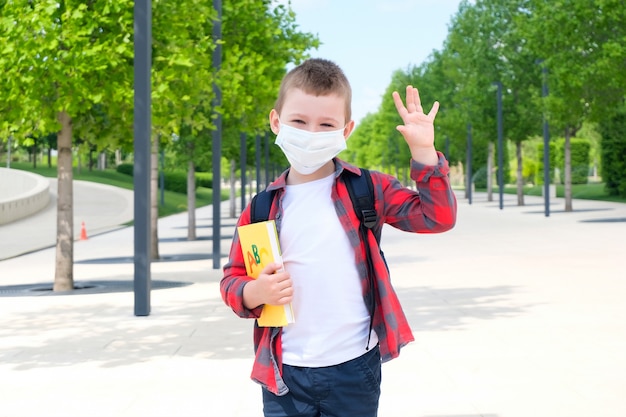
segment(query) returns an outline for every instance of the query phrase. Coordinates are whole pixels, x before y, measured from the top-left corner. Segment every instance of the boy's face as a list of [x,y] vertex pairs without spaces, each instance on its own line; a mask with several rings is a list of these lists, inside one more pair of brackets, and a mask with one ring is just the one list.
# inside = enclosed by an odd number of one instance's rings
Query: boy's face
[[345,99],[335,94],[322,96],[310,95],[299,89],[294,88],[287,93],[280,115],[275,108],[270,113],[270,126],[274,134],[278,134],[281,122],[292,127],[312,132],[331,131],[344,129],[344,137],[347,138],[354,128],[354,121],[345,122]]

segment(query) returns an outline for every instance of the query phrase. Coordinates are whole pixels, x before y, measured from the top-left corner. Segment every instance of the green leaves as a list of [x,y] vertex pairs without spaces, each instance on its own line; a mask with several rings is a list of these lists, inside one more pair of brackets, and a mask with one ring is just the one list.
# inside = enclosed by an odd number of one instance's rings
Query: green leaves
[[20,140],[30,133],[45,134],[58,130],[56,115],[57,111],[66,110],[74,120],[78,135],[87,130],[90,118],[81,119],[95,104],[103,104],[111,109],[111,114],[119,113],[119,108],[128,106],[128,95],[124,91],[132,88],[132,68],[129,64],[133,54],[132,44],[123,42],[123,37],[132,32],[132,2],[121,0],[115,3],[127,5],[121,16],[122,25],[103,18],[100,12],[103,5],[112,1],[101,1],[88,3],[68,0],[61,3],[54,1],[31,2],[20,0],[6,3],[3,8],[0,38],[4,47],[1,56],[3,67],[11,84],[1,91],[2,98],[18,105],[11,105],[4,114],[17,130],[16,139]]
[[[449,26],[449,33],[442,50],[434,53],[426,62],[393,75],[378,112],[372,117],[385,126],[376,130],[369,119],[358,126],[352,138],[360,138],[362,129],[367,133],[371,142],[385,143],[397,123],[387,116],[390,111],[388,93],[394,89],[402,89],[409,82],[418,87],[423,103],[440,100],[441,108],[436,120],[436,142],[439,148],[447,136],[451,140],[451,160],[465,160],[467,124],[472,123],[476,168],[485,163],[487,142],[496,140],[496,100],[494,82],[499,81],[503,84],[504,138],[517,142],[541,133],[542,117],[549,117],[551,130],[563,132],[566,127],[578,129],[585,120],[601,121],[621,107],[626,92],[626,47],[626,11],[621,0],[601,0],[592,2],[581,0],[562,0],[555,2],[540,0],[477,0],[473,2],[463,1]],[[542,67],[540,59],[547,68],[548,98],[542,99]],[[356,150],[383,156],[371,145],[364,143]],[[349,145],[354,149],[356,140]]]
[[317,46],[318,40],[311,34],[298,31],[294,15],[290,8],[270,1],[246,0],[224,1],[222,32],[224,45],[221,70],[218,75],[218,82],[222,91],[222,108],[224,132],[224,152],[227,159],[239,158],[239,134],[244,131],[251,137],[257,134],[264,134],[268,129],[268,117],[278,93],[278,88],[289,64],[299,62],[308,50]]
[[[65,109],[72,118],[74,134],[102,147],[129,144],[132,140],[133,100],[133,2],[129,0],[99,0],[88,2],[76,0],[43,0],[39,1],[16,0],[3,3],[0,14],[0,66],[4,69],[3,82],[0,86],[1,138],[12,133],[19,142],[31,134],[45,134],[58,131],[57,112]],[[212,39],[213,23],[217,15],[210,2],[202,0],[153,1],[152,112],[154,131],[169,139],[180,130],[181,121],[188,125],[192,135],[213,129],[214,110],[222,111],[225,131],[233,130],[236,141],[225,146],[230,158],[237,153],[239,132],[264,133],[267,128],[267,116],[273,105],[280,81],[290,63],[298,62],[319,42],[312,34],[298,32],[293,13],[288,7],[265,0],[233,0],[223,2],[222,40]],[[212,55],[217,42],[222,45],[222,68],[218,73],[213,67]],[[222,91],[221,109],[213,109],[214,81]]]

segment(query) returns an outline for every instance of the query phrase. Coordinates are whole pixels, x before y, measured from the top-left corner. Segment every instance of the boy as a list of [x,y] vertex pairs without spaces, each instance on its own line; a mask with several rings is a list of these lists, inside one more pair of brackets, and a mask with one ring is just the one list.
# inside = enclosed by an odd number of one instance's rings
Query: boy
[[[264,304],[281,305],[292,302],[296,322],[282,328],[254,328],[255,359],[251,378],[262,385],[264,416],[376,416],[380,394],[381,362],[397,357],[401,347],[414,340],[409,326],[391,284],[388,270],[373,236],[368,239],[373,264],[370,278],[365,245],[359,234],[359,222],[346,188],[343,171],[361,174],[361,170],[335,157],[346,147],[346,140],[355,126],[351,116],[351,88],[342,70],[334,63],[321,59],[309,59],[289,72],[282,81],[277,101],[269,116],[270,127],[277,136],[276,141],[292,166],[267,188],[276,191],[269,217],[276,220],[284,265],[269,264],[255,280],[246,275],[241,246],[236,233],[221,283],[222,297],[238,316],[257,319]],[[417,184],[417,191],[404,188],[394,177],[376,172],[371,173],[375,197],[375,207],[379,222],[372,231],[379,236],[384,222],[405,231],[427,233],[443,232],[452,228],[456,220],[456,200],[449,183],[447,160],[434,149],[434,121],[439,105],[435,102],[429,114],[423,113],[417,89],[407,86],[405,106],[397,92],[393,93],[394,102],[404,124],[397,127],[411,150],[411,177]],[[251,215],[249,205],[241,215],[237,225],[250,224]]]

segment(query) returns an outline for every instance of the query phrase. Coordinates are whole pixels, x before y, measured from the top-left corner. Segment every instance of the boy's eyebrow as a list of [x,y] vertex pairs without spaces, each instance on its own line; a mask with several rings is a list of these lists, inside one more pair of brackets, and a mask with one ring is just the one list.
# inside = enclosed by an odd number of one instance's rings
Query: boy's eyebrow
[[[310,117],[311,116],[301,113],[291,113],[286,115],[288,119],[298,118],[303,119],[309,119]],[[325,117],[321,117],[321,120],[325,122],[332,122],[337,124],[341,124],[340,120],[335,118],[336,117],[328,116],[323,116]]]

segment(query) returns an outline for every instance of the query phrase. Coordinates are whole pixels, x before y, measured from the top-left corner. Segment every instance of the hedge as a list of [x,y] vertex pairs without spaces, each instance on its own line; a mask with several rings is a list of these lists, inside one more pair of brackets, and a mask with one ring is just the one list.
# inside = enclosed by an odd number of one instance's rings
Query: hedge
[[[588,180],[591,143],[587,139],[575,138],[571,138],[570,142],[571,164],[572,184],[586,184]],[[551,170],[550,175],[551,183],[555,183],[555,172],[554,168],[558,167],[560,172],[559,179],[560,184],[564,184],[564,178],[565,166],[564,157],[565,139],[561,138],[550,143],[550,164]],[[539,143],[538,146],[536,180],[535,182],[538,186],[543,184],[544,169],[543,160],[543,153],[544,147],[543,143]]]
[[601,126],[601,132],[602,136],[601,145],[602,171],[601,173],[608,195],[626,197],[626,110],[621,110],[617,115],[613,117],[606,123]]
[[[164,174],[164,186],[166,190],[183,194],[187,194],[187,173],[183,171],[166,171]],[[212,188],[212,173],[198,172],[195,173],[196,179],[196,187]],[[116,171],[131,176],[133,175],[133,164],[128,163],[124,163],[117,166]]]

